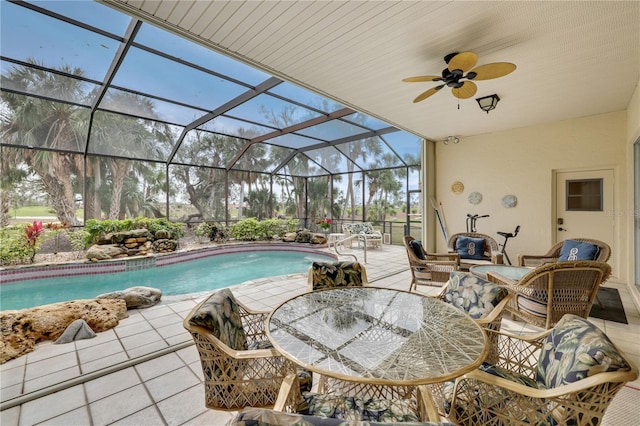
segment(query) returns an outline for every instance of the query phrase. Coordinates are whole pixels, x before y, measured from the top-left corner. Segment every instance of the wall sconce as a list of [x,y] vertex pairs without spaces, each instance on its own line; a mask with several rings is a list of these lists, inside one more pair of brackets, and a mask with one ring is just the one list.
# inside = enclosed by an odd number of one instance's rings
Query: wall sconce
[[486,97],[477,98],[476,100],[478,103],[480,108],[488,114],[491,110],[495,109],[495,108],[497,104],[500,99],[497,94],[492,94],[494,95],[484,96]]
[[454,136],[449,136],[442,142],[446,145],[447,145],[451,142],[453,142],[455,144],[459,143],[459,138]]

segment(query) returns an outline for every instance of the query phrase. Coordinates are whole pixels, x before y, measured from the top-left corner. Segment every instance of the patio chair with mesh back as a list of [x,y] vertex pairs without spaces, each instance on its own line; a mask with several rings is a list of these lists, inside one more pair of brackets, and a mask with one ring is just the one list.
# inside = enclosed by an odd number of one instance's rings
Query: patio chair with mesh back
[[268,313],[252,311],[236,300],[229,289],[223,289],[215,292],[208,298],[199,303],[185,318],[183,324],[193,337],[199,354],[204,375],[205,397],[205,405],[209,408],[220,410],[238,410],[247,406],[256,407],[272,407],[275,403],[282,381],[287,374],[297,374],[296,365],[282,356],[272,347],[265,334],[265,320]]
[[449,252],[460,254],[460,268],[466,271],[472,266],[476,265],[493,264],[503,264],[503,256],[495,239],[487,235],[473,232],[463,232],[454,234],[450,236],[447,243]]
[[626,382],[638,379],[638,369],[608,338],[600,329],[588,321],[575,315],[565,315],[554,328],[541,333],[520,335],[489,331],[498,334],[499,354],[496,362],[482,364],[480,368],[446,384],[441,394],[433,393],[438,405],[452,422],[461,425],[530,425],[534,424],[581,425],[595,425],[599,424],[613,398]]
[[584,318],[588,317],[599,286],[610,277],[611,268],[607,263],[596,261],[568,261],[562,262],[545,264],[534,269],[518,281],[510,279],[492,271],[487,273],[487,280],[505,285],[513,296],[505,307],[508,312],[530,324],[547,329],[553,327],[566,314],[573,314]]
[[365,266],[358,262],[342,261],[337,261],[333,262],[313,262],[308,271],[308,291],[311,291],[341,287],[364,286],[368,286],[368,281]]
[[449,423],[441,423],[438,412],[429,389],[425,386],[416,386],[415,398],[403,399],[390,395],[388,399],[353,396],[347,396],[331,393],[316,393],[306,392],[301,394],[295,383],[295,375],[290,375],[284,381],[276,404],[272,410],[248,408],[240,412],[231,424],[255,424],[250,421],[256,421],[265,422],[259,424],[282,425],[334,425],[361,424],[365,425],[371,422],[378,424],[401,424],[408,422],[426,425],[443,425]]
[[421,243],[411,236],[404,236],[404,243],[412,276],[409,291],[416,289],[418,285],[441,286],[448,281],[451,272],[459,270],[460,262],[460,256],[456,253],[429,253],[425,251]]

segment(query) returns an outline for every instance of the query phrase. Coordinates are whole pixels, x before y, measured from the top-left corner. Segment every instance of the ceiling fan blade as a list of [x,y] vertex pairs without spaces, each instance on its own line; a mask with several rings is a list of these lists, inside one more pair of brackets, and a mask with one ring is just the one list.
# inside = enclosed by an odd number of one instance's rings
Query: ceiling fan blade
[[462,70],[463,72],[467,72],[475,66],[478,60],[478,56],[473,52],[461,52],[454,56],[448,63],[448,69],[451,71],[458,69]]
[[465,81],[460,88],[452,88],[452,94],[456,97],[460,99],[467,99],[475,95],[477,91],[477,85],[470,81]]
[[471,71],[477,73],[473,80],[487,80],[502,77],[511,73],[516,69],[516,65],[511,63],[505,62],[497,62],[479,66]]
[[422,93],[417,97],[414,99],[413,103],[416,103],[421,101],[429,97],[437,92],[444,87],[444,85],[441,85],[434,87]]
[[406,82],[421,82],[434,81],[438,81],[442,80],[442,76],[417,76],[415,77],[405,78],[401,81]]

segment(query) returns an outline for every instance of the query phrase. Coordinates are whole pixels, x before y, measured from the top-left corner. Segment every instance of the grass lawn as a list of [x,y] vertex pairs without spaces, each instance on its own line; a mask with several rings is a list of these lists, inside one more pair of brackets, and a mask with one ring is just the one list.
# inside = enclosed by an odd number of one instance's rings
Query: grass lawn
[[[55,212],[50,207],[46,206],[25,206],[17,209],[10,209],[9,214],[11,218],[19,220],[22,218],[41,218],[46,221],[58,221]],[[75,211],[77,217],[82,218],[84,214],[83,209],[79,209]]]

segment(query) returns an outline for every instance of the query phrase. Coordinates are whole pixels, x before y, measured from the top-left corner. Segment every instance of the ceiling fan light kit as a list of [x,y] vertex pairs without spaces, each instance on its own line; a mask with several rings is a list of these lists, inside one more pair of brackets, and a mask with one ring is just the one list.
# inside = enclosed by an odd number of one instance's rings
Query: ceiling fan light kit
[[488,114],[491,110],[495,109],[495,108],[500,100],[499,96],[497,94],[493,94],[491,95],[475,99],[478,103],[480,108]]
[[434,75],[410,77],[402,80],[405,82],[442,82],[442,84],[431,88],[417,96],[413,102],[416,103],[428,98],[439,91],[446,86],[451,88],[452,95],[459,99],[467,99],[473,97],[477,91],[477,85],[470,80],[478,81],[499,78],[511,73],[516,69],[516,65],[511,63],[503,62],[490,63],[473,68],[476,64],[479,56],[473,52],[456,52],[446,55],[444,58],[447,67],[443,69],[440,76],[432,76]]

